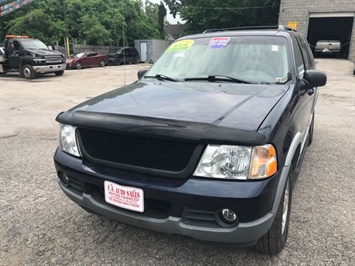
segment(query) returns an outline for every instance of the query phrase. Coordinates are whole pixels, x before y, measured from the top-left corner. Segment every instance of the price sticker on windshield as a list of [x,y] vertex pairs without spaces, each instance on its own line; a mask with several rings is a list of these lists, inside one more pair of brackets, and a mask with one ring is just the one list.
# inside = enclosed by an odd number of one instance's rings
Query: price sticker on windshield
[[194,42],[194,40],[180,40],[182,41],[178,41],[169,46],[169,49],[168,47],[167,52],[179,52],[188,50],[193,46]]
[[229,44],[230,40],[230,38],[228,37],[215,37],[211,39],[209,43],[209,47],[215,50],[217,50],[221,49],[225,47]]

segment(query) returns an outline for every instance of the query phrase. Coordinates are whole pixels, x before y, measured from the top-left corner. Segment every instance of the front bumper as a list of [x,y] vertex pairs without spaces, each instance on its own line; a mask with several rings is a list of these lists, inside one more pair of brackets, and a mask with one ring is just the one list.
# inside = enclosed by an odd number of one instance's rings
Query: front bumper
[[[66,154],[58,149],[54,158],[58,176],[63,172],[73,181],[67,185],[58,177],[58,183],[65,194],[74,202],[98,214],[135,226],[159,232],[185,235],[201,240],[225,243],[232,243],[241,246],[252,246],[270,229],[275,215],[272,210],[280,173],[269,179],[255,182],[229,181],[199,179],[192,177],[186,180],[168,178],[154,177],[112,169],[102,168]],[[103,194],[103,184],[105,179],[126,186],[131,186],[143,189],[145,194],[145,203],[146,209],[144,213],[138,213],[116,207],[105,202]],[[232,208],[238,215],[240,221],[233,225],[226,225],[218,222],[218,211],[224,208]]]
[[66,68],[66,64],[64,63],[62,64],[51,65],[39,66],[33,66],[34,71],[37,73],[42,73],[40,74],[48,73],[52,73],[65,70]]

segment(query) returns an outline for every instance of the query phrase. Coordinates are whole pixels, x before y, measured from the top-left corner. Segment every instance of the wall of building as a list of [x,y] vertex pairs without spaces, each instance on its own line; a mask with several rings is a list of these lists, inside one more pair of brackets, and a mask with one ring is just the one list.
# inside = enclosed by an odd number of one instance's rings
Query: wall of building
[[[288,22],[293,21],[297,22],[297,30],[307,38],[308,30],[309,17],[310,13],[323,13],[346,12],[355,12],[355,0],[281,0],[279,20],[279,24],[288,26]],[[355,18],[354,20],[349,55],[349,59],[355,62]]]
[[[140,53],[141,57],[142,58],[146,57],[146,60],[141,59],[146,62],[153,63],[155,63],[159,58],[162,55],[172,42],[173,41],[167,40],[135,40],[135,47],[138,51]],[[141,51],[141,44],[146,44],[146,56],[142,56],[143,51]]]

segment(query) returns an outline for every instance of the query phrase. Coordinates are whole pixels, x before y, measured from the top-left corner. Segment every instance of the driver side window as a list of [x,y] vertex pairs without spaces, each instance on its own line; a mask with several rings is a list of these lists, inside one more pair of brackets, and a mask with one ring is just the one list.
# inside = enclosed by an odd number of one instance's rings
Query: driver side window
[[15,40],[13,43],[14,47],[14,51],[15,50],[19,51],[20,50],[20,46],[19,42]]

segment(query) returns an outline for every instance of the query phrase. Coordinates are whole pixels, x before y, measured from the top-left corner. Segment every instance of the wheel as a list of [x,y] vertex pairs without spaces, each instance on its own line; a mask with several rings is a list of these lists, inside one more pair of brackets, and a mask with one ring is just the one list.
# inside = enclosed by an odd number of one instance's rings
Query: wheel
[[316,114],[313,114],[312,120],[309,130],[308,144],[306,145],[310,146],[311,145],[313,140],[314,124],[314,115]]
[[58,76],[62,76],[64,74],[64,70],[56,72],[55,71],[55,75]]
[[103,60],[100,60],[99,65],[100,67],[104,67],[106,65],[105,60],[101,59]]
[[22,68],[21,75],[27,79],[34,79],[36,77],[36,73],[31,65],[24,65]]
[[77,63],[76,61],[75,68],[78,69],[82,69],[83,67],[82,63],[79,61]]
[[287,241],[290,215],[292,195],[291,187],[291,183],[290,176],[288,176],[286,184],[280,204],[278,209],[273,223],[269,231],[262,237],[259,240],[255,246],[256,250],[262,253],[270,255],[275,255],[281,252],[285,246]]

